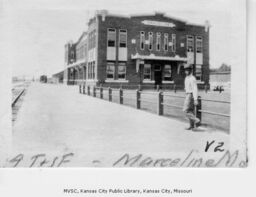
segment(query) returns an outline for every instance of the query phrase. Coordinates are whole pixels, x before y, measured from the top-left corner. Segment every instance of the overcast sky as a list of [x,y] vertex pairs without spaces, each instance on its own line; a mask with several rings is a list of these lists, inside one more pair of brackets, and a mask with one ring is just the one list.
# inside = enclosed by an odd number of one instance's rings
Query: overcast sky
[[57,0],[45,1],[41,4],[36,4],[29,0],[21,1],[8,0],[4,5],[4,16],[6,24],[5,32],[8,32],[8,41],[4,42],[10,55],[9,62],[13,69],[13,75],[37,75],[46,74],[51,75],[64,69],[64,44],[69,40],[77,41],[82,32],[86,30],[86,24],[89,17],[93,16],[95,9],[108,9],[110,13],[121,14],[127,15],[132,14],[154,13],[156,11],[165,12],[167,15],[182,19],[192,23],[204,24],[205,20],[209,20],[211,25],[210,34],[210,63],[211,67],[219,67],[223,62],[233,66],[244,66],[246,33],[245,28],[246,23],[245,18],[245,9],[244,1],[240,0],[174,0],[142,0],[138,1],[132,0],[127,1],[109,0],[97,0],[75,1]]

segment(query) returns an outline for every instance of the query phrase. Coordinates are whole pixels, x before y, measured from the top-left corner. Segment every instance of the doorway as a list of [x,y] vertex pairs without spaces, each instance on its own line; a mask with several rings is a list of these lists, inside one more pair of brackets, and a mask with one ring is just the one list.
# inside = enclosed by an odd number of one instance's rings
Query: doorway
[[161,85],[162,83],[162,74],[161,65],[157,65],[159,64],[155,65],[154,66],[154,73],[155,85]]

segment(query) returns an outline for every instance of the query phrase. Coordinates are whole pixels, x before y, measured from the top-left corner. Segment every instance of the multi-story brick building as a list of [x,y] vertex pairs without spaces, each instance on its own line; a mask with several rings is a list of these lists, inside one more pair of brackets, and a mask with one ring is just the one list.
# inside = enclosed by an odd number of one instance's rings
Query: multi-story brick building
[[75,43],[70,42],[65,45],[65,74],[64,80],[69,84],[75,84],[83,82],[89,85],[118,86],[136,86],[140,85],[154,88],[156,84],[165,87],[171,87],[175,84],[182,88],[184,81],[184,63],[193,64],[194,72],[200,86],[209,84],[209,26],[207,21],[205,25],[199,25],[191,24],[185,21],[166,16],[161,13],[155,13],[154,15],[128,16],[111,15],[106,11],[99,11],[88,21],[88,31],[82,34],[78,41]]

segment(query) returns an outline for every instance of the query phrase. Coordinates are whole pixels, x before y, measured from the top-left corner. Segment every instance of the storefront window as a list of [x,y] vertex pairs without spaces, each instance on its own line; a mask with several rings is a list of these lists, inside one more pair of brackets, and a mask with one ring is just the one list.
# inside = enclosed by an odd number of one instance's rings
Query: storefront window
[[196,65],[196,69],[195,76],[196,74],[196,79],[200,81],[202,80],[202,65]]
[[165,65],[164,68],[164,81],[172,81],[172,76],[171,65]]
[[151,65],[149,64],[145,64],[144,67],[144,80],[151,80]]
[[187,36],[187,51],[190,52],[194,52],[194,37],[192,36]]
[[118,68],[118,79],[126,79],[126,64],[124,63],[119,63]]
[[114,79],[115,67],[113,62],[108,62],[107,65],[107,70],[106,71],[107,75],[107,79]]
[[108,29],[108,47],[115,47],[116,39],[116,30],[114,29]]

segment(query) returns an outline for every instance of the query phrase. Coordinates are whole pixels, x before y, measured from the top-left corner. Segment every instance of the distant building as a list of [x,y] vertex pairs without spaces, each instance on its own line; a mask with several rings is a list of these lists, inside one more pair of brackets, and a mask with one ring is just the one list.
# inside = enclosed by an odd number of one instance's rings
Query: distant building
[[52,75],[53,84],[54,83],[63,83],[64,75],[64,71],[63,71],[56,73]]
[[83,33],[75,44],[70,40],[65,46],[65,57],[64,82],[68,84],[74,84],[85,83],[89,85],[118,86],[136,86],[140,84],[152,88],[158,85],[168,88],[175,84],[182,88],[183,87],[185,74],[183,65],[186,63],[193,65],[193,71],[201,87],[209,84],[209,23],[202,25],[191,24],[185,21],[166,16],[162,13],[155,13],[154,15],[124,16],[110,14],[106,11],[99,11],[88,21],[88,31]]

